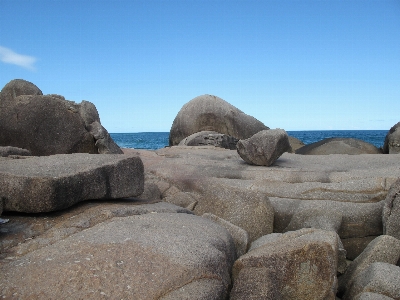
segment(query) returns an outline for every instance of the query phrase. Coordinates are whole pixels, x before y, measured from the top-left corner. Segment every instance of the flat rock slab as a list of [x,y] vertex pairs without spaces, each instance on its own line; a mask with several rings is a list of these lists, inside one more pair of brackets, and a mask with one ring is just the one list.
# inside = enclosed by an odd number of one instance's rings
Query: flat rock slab
[[66,154],[18,159],[0,158],[0,198],[4,203],[4,211],[13,211],[30,213],[47,212],[66,208],[78,202],[91,199],[112,199],[137,196],[144,192],[144,171],[143,164],[140,158],[134,155],[95,155],[78,153],[80,154]]
[[[82,220],[89,216],[89,212],[82,212],[82,216],[77,215],[78,220],[71,219],[68,228],[81,227],[77,232],[64,238],[46,242],[44,247],[37,247],[20,255],[0,260],[0,274],[4,275],[0,281],[0,298],[15,299],[173,299],[226,299],[230,284],[230,273],[235,257],[235,248],[230,234],[221,226],[207,219],[187,213],[177,213],[180,209],[169,204],[158,204],[138,206],[120,205],[119,209],[114,205],[105,209],[110,212],[120,212],[122,216],[108,218],[96,224],[88,224],[87,228],[83,228]],[[193,298],[195,291],[204,298]],[[53,227],[53,232],[62,229]],[[103,209],[97,205],[96,211]]]
[[[247,230],[251,237],[250,230],[242,226],[255,219],[246,210],[235,210],[236,220],[226,218],[225,212],[235,207],[243,206],[231,197],[223,197],[222,191],[239,191],[243,194],[258,193],[267,196],[274,209],[274,233],[310,226],[307,222],[298,222],[290,229],[289,224],[296,213],[306,214],[303,210],[318,209],[332,217],[329,226],[338,231],[341,238],[360,238],[382,234],[382,205],[390,187],[400,176],[399,155],[370,154],[354,155],[301,155],[285,153],[269,167],[249,165],[242,160],[236,151],[212,147],[201,146],[199,147],[172,147],[160,149],[156,151],[138,151],[145,167],[145,172],[153,177],[147,183],[153,182],[162,192],[165,181],[177,190],[191,195],[195,204],[193,210],[197,215],[209,212]],[[168,193],[160,192],[163,200],[180,205],[176,202],[169,201],[171,197],[166,197]],[[310,220],[312,224],[323,222],[325,220]],[[206,196],[215,190],[215,197]],[[125,152],[136,151],[125,148]],[[254,234],[252,240],[259,237]],[[252,203],[250,198],[246,203]]]

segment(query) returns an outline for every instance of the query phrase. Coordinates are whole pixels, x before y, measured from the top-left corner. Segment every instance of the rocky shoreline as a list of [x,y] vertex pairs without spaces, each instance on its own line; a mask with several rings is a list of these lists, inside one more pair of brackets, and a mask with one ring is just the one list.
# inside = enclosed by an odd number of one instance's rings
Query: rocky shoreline
[[[400,299],[400,169],[397,155],[371,154],[302,155],[293,153],[294,143],[283,130],[270,129],[227,105],[229,114],[221,112],[224,102],[208,111],[216,98],[207,96],[204,103],[195,98],[196,110],[206,110],[198,122],[194,115],[184,120],[194,122],[186,132],[178,128],[182,122],[174,120],[173,132],[187,135],[184,139],[172,136],[171,140],[175,145],[154,151],[117,148],[103,129],[107,143],[98,143],[90,122],[78,121],[93,139],[92,150],[124,154],[55,154],[48,156],[32,156],[32,149],[18,149],[15,143],[0,148],[0,214],[9,221],[0,225],[0,297],[7,299],[335,299]],[[322,143],[322,152],[344,150],[355,152],[366,147],[354,141],[335,142],[329,147]],[[0,95],[1,102],[11,94],[21,106],[29,100],[19,98],[9,85]],[[388,132],[387,143],[393,149],[385,153],[396,153],[396,129]],[[233,135],[229,123],[222,122],[226,115],[236,131],[246,127],[242,136]],[[36,91],[34,97],[38,102],[37,89],[23,83],[25,90]],[[240,144],[241,150],[231,150],[234,143]]]

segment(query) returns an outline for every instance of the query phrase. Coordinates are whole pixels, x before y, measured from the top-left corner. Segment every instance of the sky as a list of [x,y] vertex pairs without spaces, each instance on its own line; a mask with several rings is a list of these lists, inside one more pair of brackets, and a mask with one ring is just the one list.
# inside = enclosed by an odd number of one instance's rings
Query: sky
[[212,0],[128,0],[34,0],[0,0],[0,88],[13,79],[25,79],[37,85],[44,94],[59,94],[78,103],[84,100],[94,103],[99,113],[102,125],[110,132],[168,132],[176,115],[184,104],[199,95],[210,94],[218,96],[271,128],[282,128],[286,130],[387,130],[400,120],[400,0]]

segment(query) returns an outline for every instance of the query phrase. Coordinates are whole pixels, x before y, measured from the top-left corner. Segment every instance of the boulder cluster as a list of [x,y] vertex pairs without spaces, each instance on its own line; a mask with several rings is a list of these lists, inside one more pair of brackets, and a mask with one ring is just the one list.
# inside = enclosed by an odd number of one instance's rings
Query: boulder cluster
[[[8,113],[0,112],[0,210],[8,220],[0,223],[0,299],[200,299],[204,300],[287,299],[400,299],[400,170],[396,155],[382,155],[381,151],[352,139],[339,140],[333,139],[301,150],[301,144],[281,129],[271,129],[217,97],[208,95],[197,97],[185,105],[174,120],[171,130],[169,147],[153,151],[119,148],[101,125],[94,105],[89,102],[75,104],[58,96],[44,96],[33,84],[18,80],[10,83],[1,91],[0,100]],[[76,124],[61,131],[61,126],[52,126],[47,134],[48,140],[40,136],[42,144],[24,141],[23,128],[17,124],[20,117],[36,128],[31,139],[35,141],[35,134],[44,134],[43,126],[54,123],[52,112],[63,122],[70,117]],[[42,102],[52,110],[28,109]],[[388,145],[395,145],[392,129],[388,134]],[[82,140],[74,141],[72,135],[78,135]],[[340,149],[354,155],[342,155]],[[20,132],[21,140],[12,132]]]

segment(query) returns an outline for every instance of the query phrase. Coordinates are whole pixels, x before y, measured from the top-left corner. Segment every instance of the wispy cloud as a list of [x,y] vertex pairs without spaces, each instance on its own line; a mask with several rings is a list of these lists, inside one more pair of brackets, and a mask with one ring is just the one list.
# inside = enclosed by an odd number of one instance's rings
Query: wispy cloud
[[19,54],[8,48],[0,46],[0,61],[11,64],[17,65],[22,67],[33,71],[35,70],[34,63],[38,60],[34,57],[26,55]]

